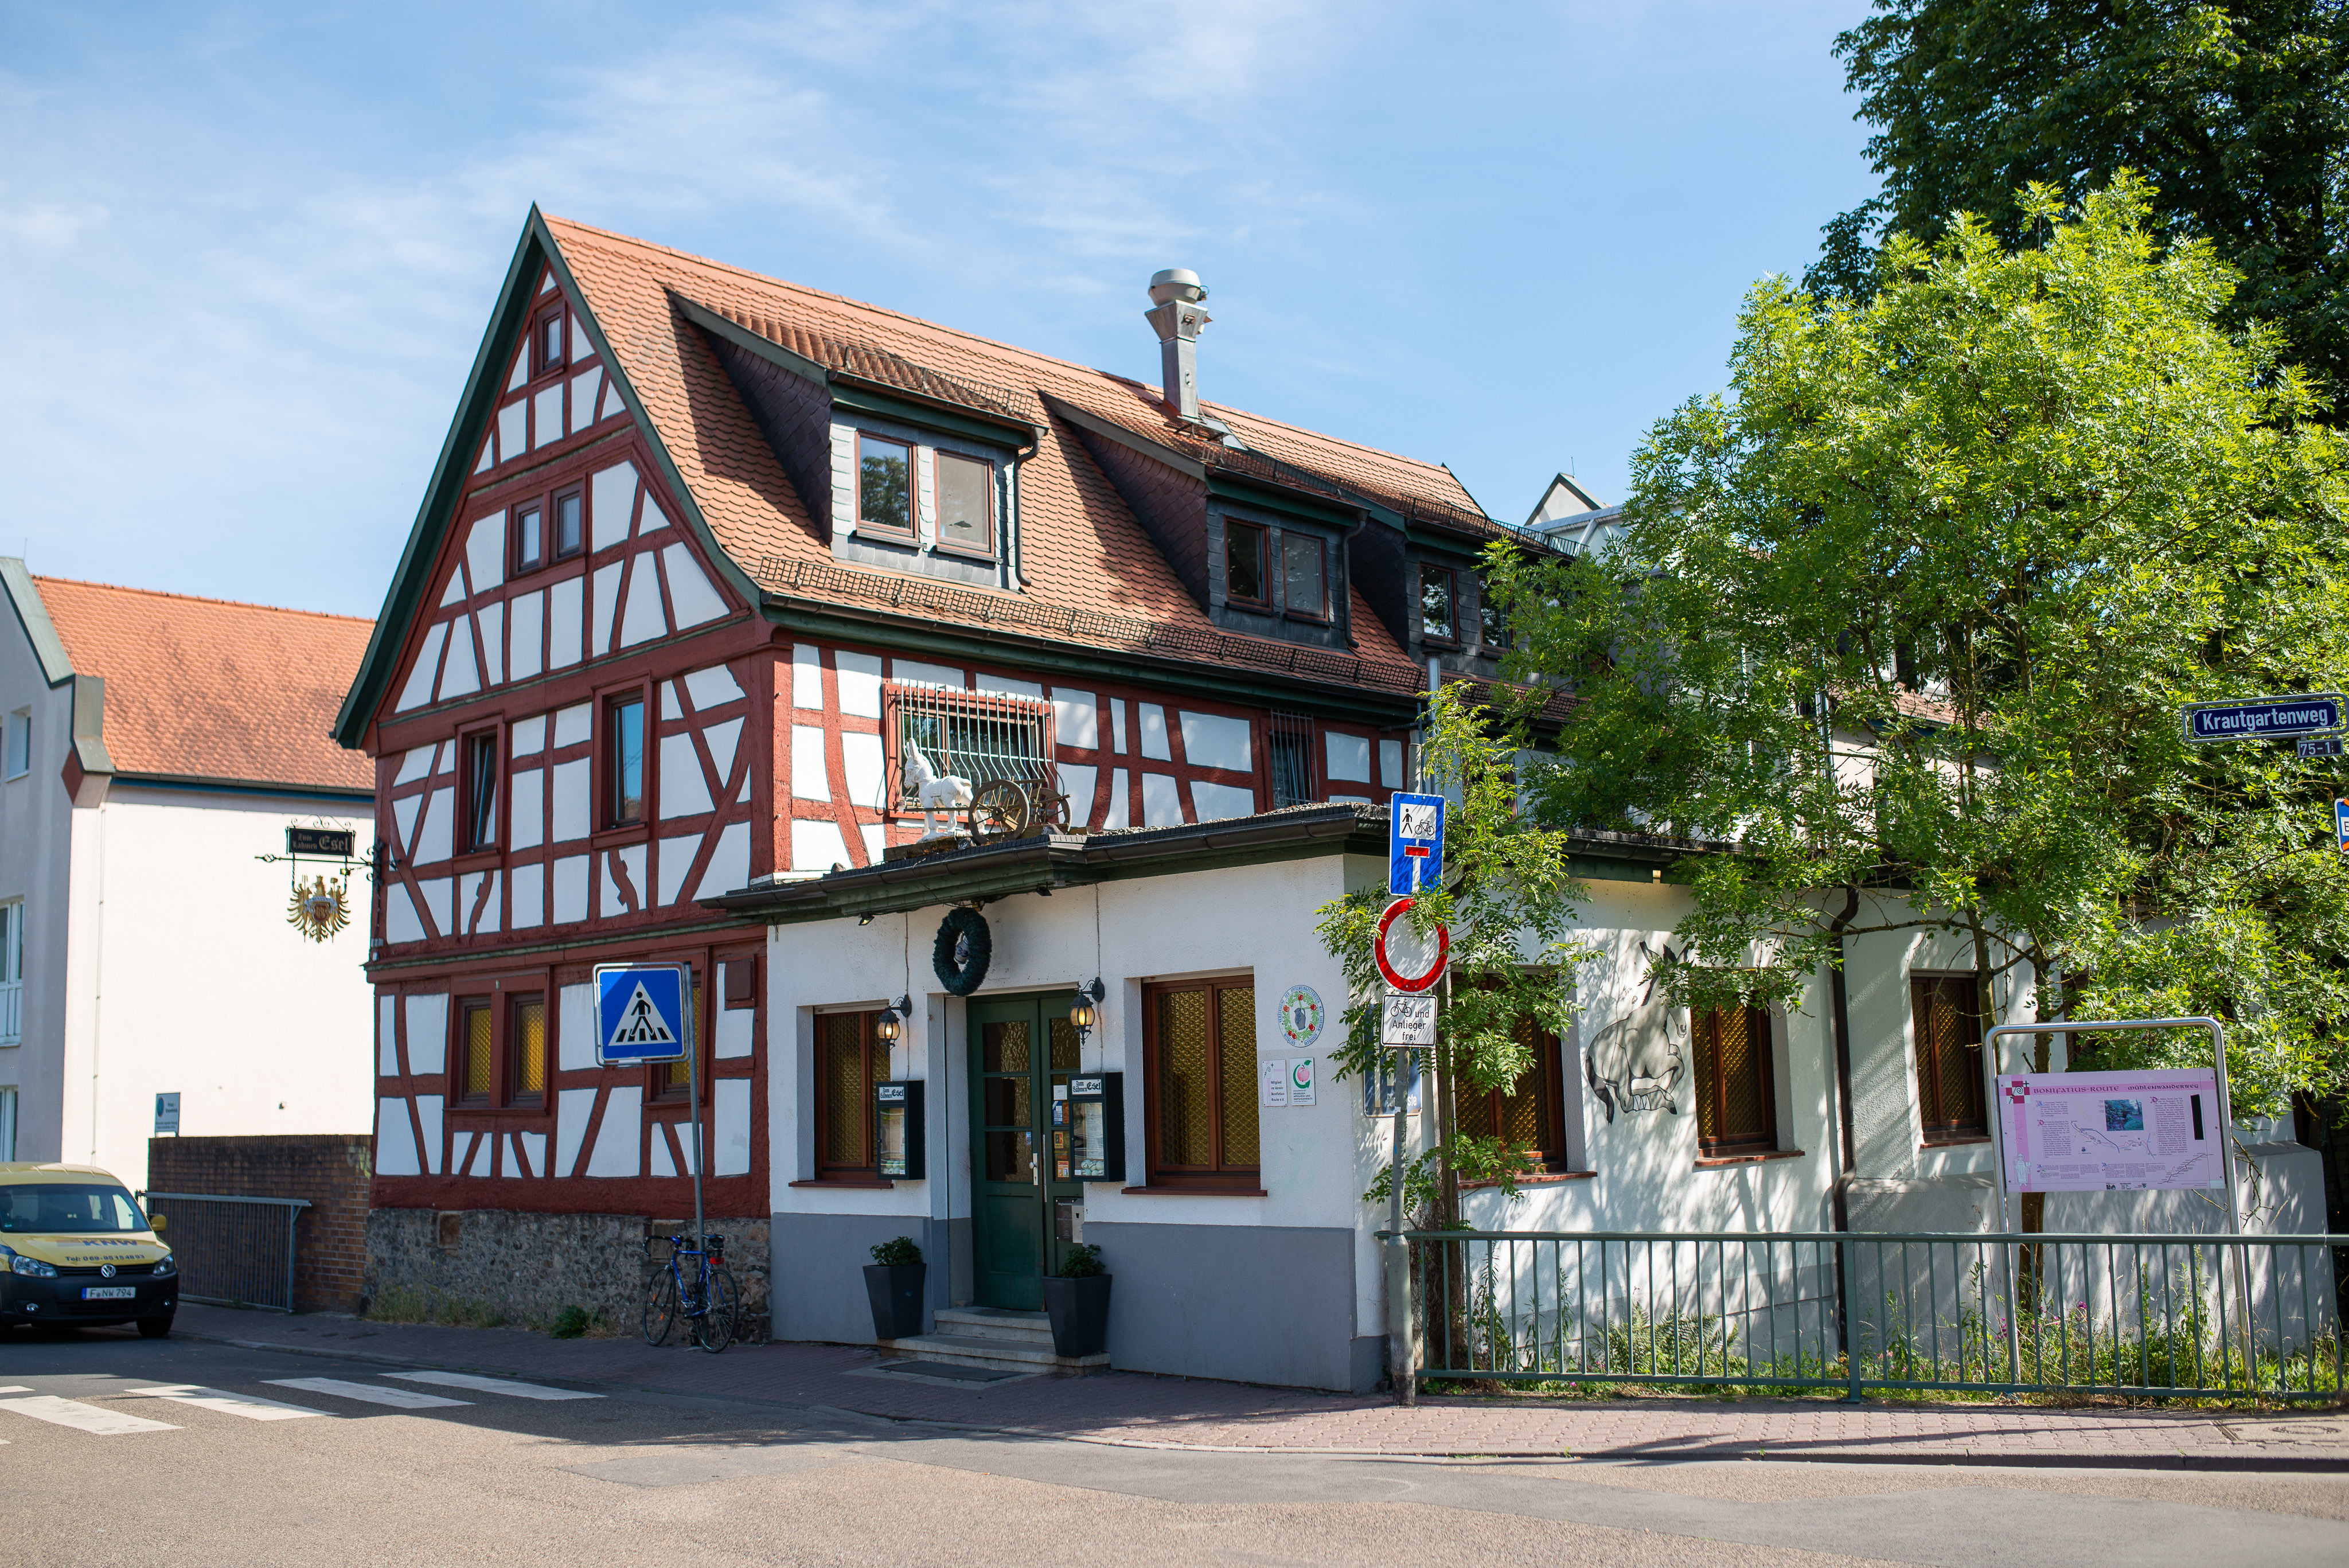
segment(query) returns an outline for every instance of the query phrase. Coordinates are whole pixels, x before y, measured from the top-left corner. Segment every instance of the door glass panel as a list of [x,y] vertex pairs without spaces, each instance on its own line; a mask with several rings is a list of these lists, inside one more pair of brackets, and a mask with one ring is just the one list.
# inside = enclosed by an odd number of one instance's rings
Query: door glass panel
[[985,1083],[985,1121],[990,1127],[1029,1127],[1032,1126],[1030,1105],[1031,1085],[1027,1077],[989,1077]]
[[1030,1023],[1024,1021],[985,1024],[983,1038],[983,1070],[988,1073],[1025,1073],[1029,1071]]
[[1158,1000],[1158,1109],[1161,1163],[1171,1166],[1202,1166],[1213,1163],[1212,1136],[1213,1128],[1206,1018],[1206,993],[1199,990],[1162,993]]
[[986,1179],[989,1181],[1030,1183],[1034,1180],[1031,1136],[1027,1130],[990,1130],[986,1135]]
[[1052,1018],[1050,1026],[1051,1069],[1056,1073],[1079,1071],[1081,1066],[1079,1036],[1065,1016]]

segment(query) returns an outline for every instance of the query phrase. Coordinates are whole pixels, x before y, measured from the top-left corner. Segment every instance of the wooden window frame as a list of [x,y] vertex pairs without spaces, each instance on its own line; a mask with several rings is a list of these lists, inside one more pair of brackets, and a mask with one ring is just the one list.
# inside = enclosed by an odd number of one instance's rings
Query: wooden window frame
[[1714,1096],[1716,1124],[1725,1120],[1725,1081],[1720,1073],[1718,1050],[1713,1052],[1713,1072],[1708,1076],[1704,1070],[1706,1054],[1702,1043],[1702,1032],[1714,1013],[1692,1014],[1690,1050],[1694,1095],[1697,1098],[1700,1158],[1711,1159],[1764,1154],[1779,1149],[1779,1130],[1775,1094],[1775,1033],[1769,1010],[1746,1002],[1749,1029],[1758,1044],[1754,1054],[1759,1077],[1758,1096],[1765,1125],[1760,1133],[1709,1138],[1702,1134],[1702,1096]]
[[[458,772],[458,805],[461,814],[456,852],[459,856],[494,851],[505,841],[504,820],[508,798],[506,776],[510,758],[506,756],[502,725],[461,731],[459,736]],[[491,794],[487,831],[478,835],[474,796],[481,759],[478,753],[486,749]]]
[[[702,1100],[708,1100],[714,1057],[702,961],[697,957],[678,959],[687,968],[690,1007],[693,1012],[691,1057]],[[656,1106],[685,1106],[691,1100],[688,1084],[673,1081],[672,1073],[686,1058],[647,1064],[644,1097],[647,1108]]]
[[[934,493],[943,498],[944,483],[938,476],[939,465],[948,462],[968,462],[986,469],[987,529],[984,548],[949,540],[946,535],[942,498],[939,504],[939,518],[933,546],[939,552],[968,559],[992,561],[999,558],[997,514],[998,465],[996,460],[953,450],[931,447]],[[917,510],[918,488],[910,499]],[[916,530],[918,535],[919,518],[916,516]]]
[[1491,599],[1488,582],[1481,573],[1472,576],[1475,586],[1477,616],[1476,623],[1479,645],[1486,650],[1506,652],[1514,649],[1514,637],[1507,628],[1504,616],[1497,636],[1494,635],[1495,608]]
[[[564,370],[575,357],[571,352],[571,327],[567,318],[567,302],[562,299],[558,287],[555,300],[548,306],[533,313],[531,330],[532,379],[535,380]],[[551,358],[546,352],[547,327],[560,321],[564,353],[561,358]]]
[[[656,819],[654,705],[650,681],[605,688],[596,692],[593,738],[596,761],[595,772],[595,826],[591,837],[647,832]],[[630,821],[618,817],[618,732],[616,711],[631,702],[640,705],[642,748],[639,768],[639,815]]]
[[[1334,624],[1334,596],[1332,587],[1332,541],[1319,533],[1306,529],[1284,527],[1278,530],[1279,579],[1282,612],[1286,618],[1319,625]],[[1312,541],[1320,555],[1321,605],[1317,610],[1299,609],[1288,603],[1288,575],[1286,567],[1288,542],[1291,536]]]
[[[1421,643],[1434,643],[1448,647],[1462,646],[1459,588],[1461,574],[1454,568],[1423,560],[1414,563],[1413,583],[1415,613],[1414,619]],[[1426,628],[1425,594],[1427,578],[1432,575],[1441,576],[1446,582],[1445,593],[1449,630],[1442,634],[1432,634]]]
[[[912,440],[857,428],[853,433],[852,471],[854,519],[853,531],[856,535],[895,544],[919,545],[921,530],[918,463],[921,446]],[[863,445],[868,441],[888,444],[904,450],[907,462],[906,522],[903,529],[866,519],[863,512]]]
[[1971,972],[1911,971],[1909,978],[1913,1082],[1917,1092],[1920,1144],[1927,1146],[1971,1143],[1988,1138],[1989,1127],[1982,1100],[1983,1085],[1978,1038],[1966,1075],[1970,1116],[1950,1117],[1939,1101],[1939,1049],[1931,1042],[1927,1012],[1933,991],[1962,985],[1966,992],[1966,1013],[1973,1022],[1977,1036],[1986,1033],[1987,1023],[1982,1013],[1979,976]]
[[[1143,1035],[1144,1165],[1150,1188],[1176,1190],[1261,1192],[1262,1185],[1263,1107],[1258,1106],[1257,1160],[1243,1167],[1223,1159],[1224,1105],[1231,1086],[1224,1083],[1221,1042],[1224,997],[1229,992],[1245,989],[1253,993],[1258,983],[1253,973],[1232,974],[1146,984],[1143,989]],[[1207,1055],[1215,1112],[1211,1120],[1216,1159],[1207,1167],[1167,1167],[1161,1162],[1159,1083],[1159,1002],[1165,995],[1204,991],[1208,999],[1206,1030],[1214,1047]],[[1250,1080],[1240,1087],[1254,1104],[1259,1093],[1260,1063],[1252,1050]]]
[[[875,1080],[874,1066],[877,1047],[886,1073],[886,1048],[874,1034],[880,1010],[829,1010],[814,1015],[815,1029],[810,1065],[813,1081],[814,1142],[810,1168],[816,1182],[837,1182],[870,1186],[881,1180],[872,1114],[872,1087]],[[832,1103],[823,1060],[823,1033],[832,1020],[849,1016],[859,1020],[864,1092],[862,1103],[852,1112],[868,1163],[861,1165],[828,1164],[828,1118],[840,1111]]]
[[[512,1108],[540,1109],[549,1098],[554,1069],[553,1044],[553,1017],[545,991],[504,992],[505,1049],[500,1054],[505,1057],[499,1080],[505,1085],[504,1105]],[[522,1060],[518,1013],[523,1006],[534,1002],[541,1009],[541,1087],[534,1091],[523,1089],[520,1081]]]
[[1533,1088],[1558,1145],[1554,1148],[1536,1148],[1525,1151],[1533,1157],[1530,1168],[1535,1174],[1553,1175],[1575,1173],[1566,1116],[1560,1037],[1541,1026],[1538,1021],[1530,1021],[1534,1034],[1535,1065],[1510,1088],[1478,1092],[1463,1089],[1461,1104],[1454,1108],[1465,1127],[1465,1100],[1470,1096],[1485,1100],[1487,1122],[1494,1137],[1505,1137],[1506,1104],[1529,1079],[1536,1079]]
[[[1277,602],[1272,593],[1273,582],[1270,573],[1270,541],[1273,531],[1268,524],[1227,516],[1224,520],[1226,565],[1225,575],[1225,596],[1227,603],[1267,613],[1274,613]],[[1255,535],[1258,586],[1266,592],[1260,597],[1252,597],[1234,592],[1230,583],[1229,563],[1233,530],[1246,530]]]
[[[499,1070],[497,995],[493,992],[452,997],[450,1014],[452,1025],[447,1104],[452,1111],[485,1111],[498,1108],[501,1076]],[[469,1090],[471,1017],[477,1012],[486,1013],[490,1020],[490,1031],[487,1087],[477,1096]]]
[[[534,497],[510,504],[508,513],[511,545],[512,574],[517,576],[543,568],[554,561],[551,552],[552,533],[549,509],[543,500]],[[538,544],[534,554],[526,549],[522,521],[525,514],[535,514],[538,519]]]
[[[545,538],[544,554],[547,565],[586,554],[591,535],[586,488],[584,483],[573,483],[557,487],[546,498],[543,526]],[[562,506],[564,500],[577,500],[579,506],[579,540],[566,549],[562,545],[559,530]]]

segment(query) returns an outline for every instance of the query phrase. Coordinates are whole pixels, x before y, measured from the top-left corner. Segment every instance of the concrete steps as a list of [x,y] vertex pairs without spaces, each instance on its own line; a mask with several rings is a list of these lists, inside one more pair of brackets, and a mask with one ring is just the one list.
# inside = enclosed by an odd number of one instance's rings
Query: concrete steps
[[938,1309],[934,1314],[935,1333],[876,1342],[884,1352],[909,1358],[1009,1372],[1065,1376],[1088,1375],[1110,1369],[1106,1353],[1084,1357],[1063,1357],[1053,1352],[1048,1317],[1044,1313],[977,1307]]

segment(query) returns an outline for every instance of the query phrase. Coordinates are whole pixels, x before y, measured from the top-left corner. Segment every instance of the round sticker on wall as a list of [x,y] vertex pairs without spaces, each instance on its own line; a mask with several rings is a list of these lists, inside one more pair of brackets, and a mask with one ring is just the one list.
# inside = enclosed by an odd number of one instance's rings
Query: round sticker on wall
[[1290,987],[1280,1000],[1280,1017],[1283,1034],[1290,1045],[1309,1046],[1317,1041],[1325,1022],[1323,1002],[1317,991],[1310,986],[1299,985]]

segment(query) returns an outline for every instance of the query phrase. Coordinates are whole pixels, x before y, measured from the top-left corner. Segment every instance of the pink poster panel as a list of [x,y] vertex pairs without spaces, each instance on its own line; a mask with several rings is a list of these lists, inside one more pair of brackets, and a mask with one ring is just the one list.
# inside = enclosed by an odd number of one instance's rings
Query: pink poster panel
[[2001,1075],[1996,1079],[2006,1188],[2009,1192],[2216,1189],[2226,1186],[2222,1155],[2225,1117],[2212,1067],[2181,1070]]

